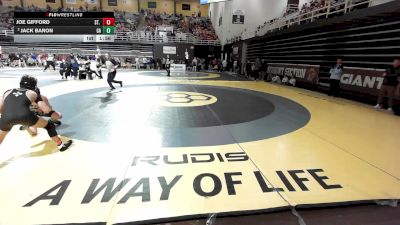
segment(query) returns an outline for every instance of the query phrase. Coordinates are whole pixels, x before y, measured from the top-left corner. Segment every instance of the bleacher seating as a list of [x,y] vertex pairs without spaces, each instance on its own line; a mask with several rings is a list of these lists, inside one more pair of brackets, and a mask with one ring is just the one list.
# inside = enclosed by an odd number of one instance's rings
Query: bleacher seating
[[272,19],[263,23],[263,24],[253,28],[253,29],[250,28],[243,31],[240,36],[236,36],[231,38],[227,40],[228,43],[232,43],[236,41],[249,39],[258,36],[262,36],[270,32],[274,32],[278,30],[286,29],[290,27],[312,22],[318,20],[322,20],[335,17],[340,16],[353,11],[357,9],[361,9],[366,8],[370,6],[373,0],[311,0],[309,3],[305,4],[299,8],[299,11],[295,11],[290,14],[285,13],[282,17]]
[[398,44],[400,40],[400,1],[394,1],[386,4],[351,12],[340,17],[314,21],[313,23],[304,24],[299,26],[294,26],[287,29],[269,33],[264,36],[250,40],[248,47],[248,59],[253,61],[257,58],[264,59],[271,63],[312,64],[321,66],[320,71],[320,84],[327,83],[329,67],[333,65],[337,58],[343,58],[345,66],[351,67],[372,68],[382,69],[391,64],[394,58],[399,57],[400,47]]
[[213,27],[211,22],[208,18],[200,17],[190,17],[189,20],[189,31],[202,40],[217,40],[218,38]]
[[109,53],[113,55],[128,56],[132,55],[136,55],[142,57],[148,57],[152,56],[153,52],[153,45],[139,44],[133,44],[131,43],[127,44],[123,43],[115,44],[108,44],[104,43],[100,44],[92,43],[20,43],[4,42],[0,42],[0,46],[2,46],[2,51],[6,53],[15,53],[19,52],[24,53],[38,53],[44,50],[48,53],[61,54],[69,54],[73,52],[79,53],[85,55],[93,55],[97,54],[97,48],[103,53]]
[[[191,38],[181,38],[188,36],[188,34],[194,35],[195,40],[190,40],[193,44],[198,40],[200,44],[205,40],[211,40],[210,45],[219,45],[218,37],[215,33],[214,29],[209,19],[200,17],[185,17],[181,15],[172,15],[156,13],[149,10],[142,10],[137,13],[131,13],[116,11],[114,13],[116,20],[115,31],[117,35],[116,40],[121,41],[167,42],[173,42],[185,40],[189,40]],[[1,13],[0,26],[0,37],[9,36],[13,33],[13,17],[12,12]],[[54,9],[50,8],[42,9],[34,6],[30,6],[25,8],[15,7],[14,11],[27,11],[31,12],[52,11],[86,11],[87,9],[62,8]],[[164,25],[173,27],[173,34],[166,40],[156,32],[157,27]],[[146,40],[137,37],[142,35],[143,33],[146,38]],[[189,29],[190,25],[194,25],[192,29]],[[180,38],[174,39],[178,36]]]

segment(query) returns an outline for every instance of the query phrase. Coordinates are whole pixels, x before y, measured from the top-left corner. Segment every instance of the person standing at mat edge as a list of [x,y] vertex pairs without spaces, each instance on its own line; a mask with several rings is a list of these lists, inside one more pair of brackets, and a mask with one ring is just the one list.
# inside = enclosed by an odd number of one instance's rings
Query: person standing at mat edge
[[340,89],[340,80],[343,73],[343,70],[342,59],[338,57],[336,65],[333,66],[330,70],[330,90],[328,95],[331,96],[337,97],[339,95]]
[[377,103],[378,104],[374,107],[378,109],[382,108],[383,98],[385,94],[387,94],[388,102],[388,111],[392,112],[394,97],[395,99],[396,90],[396,88],[398,93],[400,86],[399,87],[400,72],[400,59],[395,59],[392,66],[387,69],[383,75],[384,77],[383,83],[381,87]]
[[166,61],[165,66],[167,73],[167,77],[170,77],[170,70],[171,62],[169,58],[169,55],[167,55],[167,57]]
[[67,142],[63,143],[57,133],[54,123],[50,120],[46,120],[36,115],[30,108],[37,105],[38,95],[35,91],[37,87],[37,79],[28,75],[24,75],[20,81],[20,88],[17,88],[6,91],[0,101],[0,111],[1,115],[0,120],[0,145],[13,126],[18,124],[30,127],[31,126],[37,128],[43,128],[47,130],[49,136],[56,144],[61,151],[67,150],[72,144],[72,140],[68,140]]
[[116,89],[115,88],[112,83],[119,83],[122,88],[123,84],[122,81],[117,81],[115,80],[116,72],[117,72],[116,70],[118,66],[118,64],[108,53],[106,56],[106,68],[108,72],[108,74],[107,81],[111,89],[112,90]]

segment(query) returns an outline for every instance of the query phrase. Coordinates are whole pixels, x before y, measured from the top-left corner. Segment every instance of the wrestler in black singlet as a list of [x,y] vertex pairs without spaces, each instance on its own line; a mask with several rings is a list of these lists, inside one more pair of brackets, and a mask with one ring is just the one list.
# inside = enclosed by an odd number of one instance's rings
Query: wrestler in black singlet
[[30,99],[26,96],[27,89],[17,88],[19,89],[12,89],[8,96],[4,100],[3,111],[0,120],[0,130],[5,131],[10,131],[14,125],[20,124],[27,126],[32,126],[36,124],[39,119],[35,114],[35,113],[30,110],[31,103]]

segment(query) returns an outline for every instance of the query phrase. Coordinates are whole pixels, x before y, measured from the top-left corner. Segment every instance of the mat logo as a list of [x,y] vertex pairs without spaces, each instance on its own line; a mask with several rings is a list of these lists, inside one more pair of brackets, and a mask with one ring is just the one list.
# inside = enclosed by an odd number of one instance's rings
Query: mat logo
[[164,92],[159,94],[160,100],[160,105],[170,107],[192,107],[209,105],[215,103],[218,99],[214,96],[206,94],[193,92]]
[[166,155],[142,156],[135,156],[132,162],[131,166],[146,165],[158,166],[161,165],[175,165],[188,164],[207,163],[211,163],[216,162],[214,163],[233,162],[240,162],[247,161],[249,158],[246,153],[242,152],[231,152],[226,154],[218,153],[200,153],[184,154],[176,156]]
[[205,95],[201,94],[193,95],[185,93],[170,93],[166,95],[166,99],[165,100],[170,103],[190,103],[194,101],[207,101],[211,100],[212,97]]

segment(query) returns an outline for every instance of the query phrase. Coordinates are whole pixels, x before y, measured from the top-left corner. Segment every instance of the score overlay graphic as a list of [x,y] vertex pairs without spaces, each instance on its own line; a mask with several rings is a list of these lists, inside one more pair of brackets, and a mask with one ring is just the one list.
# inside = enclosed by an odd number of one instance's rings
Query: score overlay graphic
[[14,42],[21,42],[29,43],[40,42],[113,42],[115,38],[114,34],[115,28],[115,22],[114,13],[110,12],[14,12]]

